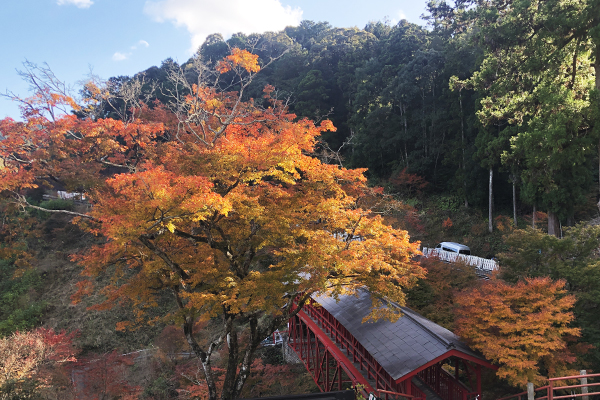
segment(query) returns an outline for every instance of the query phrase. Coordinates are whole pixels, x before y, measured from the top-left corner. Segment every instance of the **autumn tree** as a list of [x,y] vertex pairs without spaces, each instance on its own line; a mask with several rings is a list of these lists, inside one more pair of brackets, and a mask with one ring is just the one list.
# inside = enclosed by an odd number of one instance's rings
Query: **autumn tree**
[[[23,210],[44,208],[29,202],[23,190],[43,183],[43,178],[63,181],[68,187],[85,192],[93,205],[90,212],[58,210],[75,216],[77,222],[100,237],[101,243],[76,257],[89,280],[81,282],[75,302],[94,291],[96,276],[109,275],[109,284],[98,289],[106,300],[95,308],[104,309],[127,304],[136,311],[137,319],[120,325],[121,329],[142,326],[167,292],[174,298],[174,312],[156,318],[180,324],[190,347],[201,365],[210,400],[239,398],[260,342],[289,319],[314,294],[328,292],[335,296],[366,287],[374,294],[374,317],[397,317],[380,308],[382,297],[404,304],[404,289],[423,276],[423,270],[411,260],[418,250],[405,231],[393,229],[365,206],[364,198],[372,198],[362,170],[349,170],[336,165],[328,165],[311,156],[321,132],[336,130],[329,120],[317,125],[306,119],[296,120],[267,86],[263,99],[243,100],[243,92],[261,68],[256,55],[234,48],[231,54],[216,65],[216,71],[198,70],[196,82],[178,82],[189,87],[189,94],[174,93],[171,111],[161,107],[145,108],[136,120],[82,119],[69,115],[48,119],[46,109],[60,103],[72,104],[68,97],[50,97],[50,105],[27,109],[25,123],[3,120],[0,129],[7,135],[0,152],[8,167],[0,172],[0,186],[7,200]],[[196,340],[195,323],[209,319],[220,321],[220,330],[204,346]],[[212,356],[222,347],[226,361],[219,395]],[[224,80],[213,77],[225,74],[232,80],[222,91],[210,82],[222,85]]]
[[568,365],[576,360],[567,347],[569,339],[580,335],[579,329],[568,326],[574,317],[571,309],[575,301],[574,295],[565,295],[564,281],[553,281],[548,278],[528,278],[512,285],[493,278],[478,288],[471,288],[456,296],[456,333],[466,340],[472,348],[481,351],[486,358],[500,365],[496,375],[507,380],[510,384],[523,387],[529,382],[539,385],[543,383],[547,377],[564,375],[568,371]]
[[64,332],[57,333],[50,329],[39,328],[30,332],[17,332],[7,337],[0,339],[0,399],[21,398],[29,398],[37,393],[44,387],[59,382],[53,382],[56,367],[75,360],[76,350],[72,344],[75,333],[68,334]]
[[107,400],[117,398],[127,400],[137,399],[142,390],[139,386],[132,385],[128,381],[130,377],[129,369],[134,365],[134,354],[119,354],[115,349],[111,352],[106,354],[91,354],[86,357],[81,359],[73,366],[72,377],[77,397],[86,398],[92,398],[100,400]]
[[598,256],[598,249],[600,245],[600,227],[586,224],[579,224],[564,230],[564,237],[560,239],[546,234],[538,230],[529,229],[525,230],[516,230],[506,237],[505,242],[509,247],[506,252],[499,254],[501,266],[501,278],[508,282],[515,282],[526,277],[542,277],[547,276],[555,280],[561,279],[565,281],[568,292],[575,296],[577,300],[573,309],[576,327],[581,328],[581,342],[588,343],[595,347],[581,357],[596,366],[600,360],[600,355],[597,349],[600,347],[600,327],[597,320],[600,303],[600,297],[597,289],[600,284],[600,260]]

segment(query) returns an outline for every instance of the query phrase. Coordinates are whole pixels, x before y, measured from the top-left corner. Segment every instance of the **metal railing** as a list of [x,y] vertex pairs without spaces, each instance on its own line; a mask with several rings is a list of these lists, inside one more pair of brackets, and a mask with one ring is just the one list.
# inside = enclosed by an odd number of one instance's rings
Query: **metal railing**
[[482,258],[480,257],[450,252],[435,248],[431,248],[423,247],[422,252],[425,257],[435,256],[442,261],[451,262],[463,262],[468,265],[484,271],[493,271],[498,269],[498,266],[495,260]]
[[[587,382],[588,379],[600,377],[600,374],[582,374],[578,375],[568,376],[562,377],[550,378],[547,385],[534,389],[534,396],[535,400],[550,400],[583,398],[583,400],[589,399],[589,396],[600,395],[600,388],[597,388],[597,391],[593,392],[589,392],[589,388],[600,386],[600,382]],[[497,400],[507,400],[511,399],[526,400],[528,399],[528,392],[527,391],[504,397]],[[579,380],[579,384],[567,385],[561,385],[559,384],[570,380]],[[556,395],[554,391],[562,391],[569,394],[560,394]],[[575,393],[577,391],[580,393]]]
[[417,376],[423,380],[431,389],[444,399],[451,400],[466,400],[474,398],[479,393],[470,391],[468,388],[442,368],[441,364],[436,364],[418,373]]

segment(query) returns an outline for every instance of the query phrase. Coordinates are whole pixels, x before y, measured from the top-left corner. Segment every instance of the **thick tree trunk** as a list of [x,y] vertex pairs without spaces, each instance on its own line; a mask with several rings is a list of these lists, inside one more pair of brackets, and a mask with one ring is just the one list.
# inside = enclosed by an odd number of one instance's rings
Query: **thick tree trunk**
[[488,229],[491,234],[493,231],[493,221],[492,217],[493,209],[492,211],[493,203],[493,196],[492,198],[493,192],[493,170],[490,166],[489,173],[489,198],[488,203],[489,209],[488,216],[489,220]]
[[227,339],[226,339],[228,351],[228,357],[225,378],[223,382],[223,387],[221,395],[221,400],[228,400],[238,398],[235,395],[235,390],[234,383],[236,379],[237,371],[239,348],[237,332],[232,328],[227,334]]
[[258,320],[254,317],[249,320],[250,332],[249,343],[244,353],[242,361],[240,365],[238,375],[234,384],[233,399],[236,399],[240,397],[244,385],[250,374],[250,369],[254,356],[255,351],[258,346],[260,338],[259,334],[260,330],[258,328]]
[[536,207],[534,203],[533,207],[532,218],[532,228],[535,229],[536,229]]
[[551,235],[558,237],[559,235],[559,222],[557,217],[555,213],[549,210],[548,215],[548,234]]
[[217,391],[212,368],[210,354],[205,353],[198,344],[193,335],[193,318],[187,317],[183,326],[183,330],[188,344],[196,356],[201,362],[207,385],[209,392],[208,400],[217,400]]

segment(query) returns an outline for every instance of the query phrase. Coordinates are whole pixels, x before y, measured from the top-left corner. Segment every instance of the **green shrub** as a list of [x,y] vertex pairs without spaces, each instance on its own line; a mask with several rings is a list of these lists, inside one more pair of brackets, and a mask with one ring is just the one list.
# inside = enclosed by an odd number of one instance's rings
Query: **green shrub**
[[40,207],[52,210],[66,210],[73,211],[74,207],[74,205],[73,201],[62,199],[54,199],[50,200],[44,201],[40,203]]
[[4,337],[18,330],[21,331],[28,330],[38,325],[41,318],[46,307],[46,304],[35,300],[36,295],[36,291],[40,289],[42,284],[41,279],[37,271],[31,270],[26,271],[20,276],[14,277],[16,268],[13,263],[6,260],[0,260],[0,337]]

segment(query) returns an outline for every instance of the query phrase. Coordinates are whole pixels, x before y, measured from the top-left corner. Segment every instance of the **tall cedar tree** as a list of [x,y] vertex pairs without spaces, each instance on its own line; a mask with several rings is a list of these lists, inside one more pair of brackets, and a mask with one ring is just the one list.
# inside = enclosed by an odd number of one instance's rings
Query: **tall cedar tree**
[[[419,246],[409,242],[408,233],[386,226],[381,218],[362,206],[361,200],[370,192],[362,170],[351,170],[324,164],[311,155],[321,132],[336,130],[329,120],[317,125],[288,113],[283,104],[270,96],[274,88],[266,87],[263,101],[243,101],[243,91],[260,68],[256,55],[234,48],[231,55],[216,64],[216,75],[229,77],[239,92],[221,91],[202,82],[190,86],[190,93],[179,97],[175,115],[162,108],[144,109],[129,121],[57,116],[56,107],[67,104],[79,111],[84,107],[43,85],[34,98],[23,102],[25,122],[0,121],[0,130],[5,136],[0,153],[7,166],[0,171],[0,188],[19,208],[36,208],[23,194],[24,188],[37,186],[42,178],[62,181],[69,190],[84,191],[94,206],[88,214],[68,210],[80,224],[105,240],[77,258],[89,279],[81,283],[75,302],[91,293],[97,276],[111,275],[110,284],[100,289],[106,300],[98,309],[129,305],[137,312],[137,319],[118,328],[141,326],[166,291],[173,295],[175,310],[162,319],[181,325],[189,346],[202,365],[210,400],[219,397],[211,359],[215,351],[224,346],[227,360],[220,398],[229,399],[239,398],[260,342],[300,309],[311,294],[330,292],[334,297],[366,286],[373,294],[373,317],[397,317],[380,307],[382,297],[404,304],[403,290],[424,275],[421,267],[411,261]],[[221,330],[206,346],[199,345],[194,332],[195,321],[212,319],[220,322]]]
[[477,115],[481,123],[486,126],[479,136],[479,155],[490,166],[501,160],[514,177],[519,176],[522,183],[522,195],[529,204],[548,210],[549,234],[559,235],[559,221],[572,220],[576,208],[585,203],[587,194],[593,181],[590,161],[595,155],[594,146],[598,144],[599,91],[600,17],[598,0],[534,0],[530,1],[504,0],[460,0],[453,12],[457,21],[471,21],[473,38],[485,49],[485,56],[478,69],[466,83],[483,94]]
[[457,318],[455,322],[457,328],[456,333],[468,341],[471,347],[482,352],[485,357],[500,365],[496,375],[507,380],[510,384],[524,387],[529,382],[539,385],[543,383],[548,376],[559,376],[567,371],[568,364],[574,362],[575,358],[567,347],[567,338],[580,336],[580,329],[568,327],[574,316],[570,311],[575,301],[575,296],[565,295],[564,281],[553,281],[548,278],[531,278],[512,285],[496,279],[487,282],[480,288],[468,290],[457,295],[455,299]]

